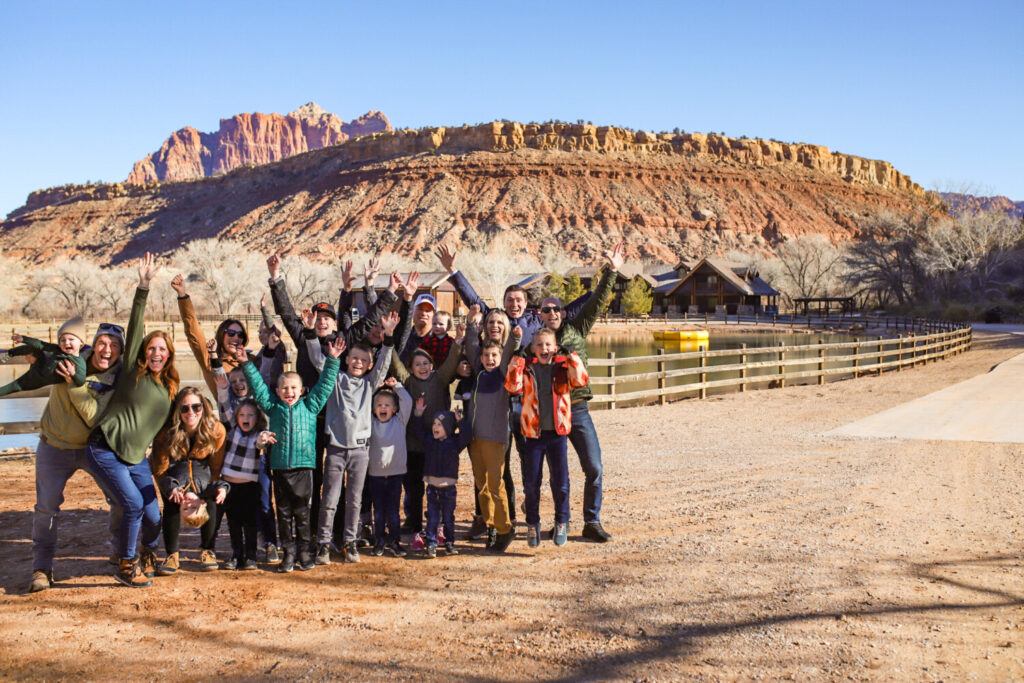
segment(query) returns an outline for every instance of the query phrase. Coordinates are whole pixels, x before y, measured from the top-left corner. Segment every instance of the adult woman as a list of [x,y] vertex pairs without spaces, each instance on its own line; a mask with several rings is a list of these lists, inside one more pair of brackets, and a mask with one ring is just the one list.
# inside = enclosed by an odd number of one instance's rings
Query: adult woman
[[225,428],[218,420],[210,402],[196,387],[185,387],[178,392],[167,424],[155,438],[150,463],[163,499],[163,534],[167,557],[156,572],[162,576],[173,574],[179,567],[179,540],[181,504],[189,492],[206,500],[209,518],[201,527],[200,560],[203,571],[214,571],[218,568],[214,550],[217,521],[217,505],[223,503],[227,492],[225,487],[217,486],[224,458]]
[[151,583],[140,568],[135,549],[141,527],[144,557],[147,572],[152,570],[160,528],[160,512],[146,450],[166,420],[179,385],[179,377],[174,365],[174,349],[165,333],[156,331],[144,336],[143,321],[149,285],[159,269],[148,251],[138,266],[139,284],[135,294],[125,341],[125,366],[120,375],[108,408],[89,437],[86,455],[90,469],[123,509],[117,548],[119,563],[114,577],[129,587],[148,587]]

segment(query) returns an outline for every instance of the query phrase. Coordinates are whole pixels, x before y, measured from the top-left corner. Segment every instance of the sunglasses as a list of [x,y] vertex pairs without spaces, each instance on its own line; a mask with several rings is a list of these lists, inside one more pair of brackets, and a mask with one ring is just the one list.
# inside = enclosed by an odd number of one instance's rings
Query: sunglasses
[[563,309],[559,306],[548,305],[546,306],[542,306],[540,309],[541,312],[547,314],[559,312]]
[[245,334],[244,331],[235,330],[231,329],[224,330],[224,337],[235,338],[243,338]]
[[203,405],[200,403],[194,403],[190,404],[182,404],[179,409],[180,414],[185,415],[189,413],[190,411],[195,414],[199,414],[203,412]]
[[97,331],[97,335],[106,332],[113,332],[123,337],[124,335],[124,328],[119,325],[108,323],[102,323],[98,325]]

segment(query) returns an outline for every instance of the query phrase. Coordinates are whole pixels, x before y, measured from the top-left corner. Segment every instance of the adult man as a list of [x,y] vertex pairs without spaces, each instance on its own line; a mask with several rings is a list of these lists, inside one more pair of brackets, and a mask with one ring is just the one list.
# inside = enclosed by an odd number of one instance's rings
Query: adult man
[[[118,325],[104,323],[99,326],[91,348],[83,352],[87,375],[85,384],[79,387],[72,385],[74,366],[66,360],[56,370],[66,382],[52,386],[46,407],[40,421],[40,435],[35,459],[36,502],[33,513],[32,536],[33,571],[28,591],[37,592],[49,588],[53,583],[52,569],[58,536],[57,521],[66,483],[76,471],[83,470],[92,474],[86,462],[86,446],[90,432],[112,396],[121,361],[124,345],[124,329]],[[110,532],[116,535],[120,525],[121,509],[107,496],[110,505]]]
[[412,353],[418,348],[426,337],[430,335],[435,313],[437,309],[435,296],[427,293],[417,295],[412,308],[412,328],[399,353],[400,360],[407,365],[411,362]]
[[[608,542],[612,537],[603,528],[600,521],[600,512],[602,501],[602,468],[600,444],[588,408],[588,402],[593,396],[589,385],[572,390],[571,397],[572,424],[569,439],[578,455],[585,477],[583,514],[584,524],[582,535],[586,538],[600,542]],[[611,299],[617,273],[623,262],[623,246],[620,242],[612,251],[603,252],[608,265],[598,284],[580,311],[574,315],[564,315],[561,301],[554,297],[545,298],[539,310],[539,315],[546,327],[555,331],[558,345],[578,354],[585,366],[588,362],[586,338],[601,312],[607,307]]]

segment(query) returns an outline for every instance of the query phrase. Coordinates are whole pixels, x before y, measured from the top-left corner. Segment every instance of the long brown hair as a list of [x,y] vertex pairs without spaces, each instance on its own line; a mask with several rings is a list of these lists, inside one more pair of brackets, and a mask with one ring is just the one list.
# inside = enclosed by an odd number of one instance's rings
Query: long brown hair
[[[174,401],[180,382],[180,377],[174,365],[175,354],[173,343],[167,334],[159,329],[150,333],[143,338],[136,360],[136,384],[145,375],[151,376],[155,382],[167,388],[169,397]],[[160,373],[154,374],[147,368],[146,351],[153,338],[163,338],[168,349],[168,357]]]
[[[188,458],[190,451],[194,449],[213,451],[215,446],[214,438],[218,422],[211,403],[201,392],[198,388],[189,386],[182,389],[174,399],[174,406],[163,435],[171,460],[176,461]],[[196,396],[203,405],[203,414],[194,434],[188,434],[181,420],[180,407],[187,396]]]

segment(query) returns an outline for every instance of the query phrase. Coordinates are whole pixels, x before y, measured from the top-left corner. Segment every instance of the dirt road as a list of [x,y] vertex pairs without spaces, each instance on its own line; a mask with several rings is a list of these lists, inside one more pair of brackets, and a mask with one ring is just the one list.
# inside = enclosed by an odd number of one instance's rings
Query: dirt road
[[[477,544],[464,544],[461,556],[434,560],[377,558],[282,576],[269,572],[200,574],[195,563],[196,535],[184,538],[192,560],[186,570],[143,591],[116,587],[108,574],[101,499],[87,476],[76,475],[67,491],[55,588],[37,595],[22,595],[29,574],[30,520],[34,497],[31,461],[0,463],[6,494],[0,498],[0,623],[0,670],[6,678],[318,678],[618,679],[633,680],[787,678],[958,680],[1024,679],[1024,444],[827,437],[824,432],[981,373],[1024,350],[1022,337],[980,334],[971,353],[914,370],[815,387],[794,387],[669,405],[594,413],[605,454],[605,524],[616,538],[605,546],[580,540],[580,474],[573,465],[573,526],[568,546],[529,550],[520,536],[505,557],[488,556]],[[470,519],[469,468],[463,464],[458,520]]]

